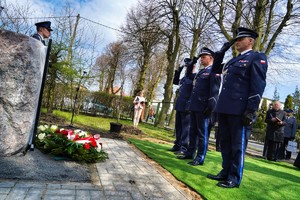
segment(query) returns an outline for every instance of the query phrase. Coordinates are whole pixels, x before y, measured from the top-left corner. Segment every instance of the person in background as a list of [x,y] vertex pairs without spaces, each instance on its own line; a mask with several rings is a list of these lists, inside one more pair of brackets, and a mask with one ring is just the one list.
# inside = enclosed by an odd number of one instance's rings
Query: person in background
[[[266,133],[264,141],[263,153],[262,155],[265,159],[267,156],[268,142],[267,135]],[[273,107],[273,103],[270,103],[269,106],[268,110],[271,110]]]
[[[193,80],[195,76],[194,69],[195,71],[195,62],[197,61],[189,58],[184,58],[184,65],[180,66],[175,72],[173,82],[174,85],[180,85],[175,105],[176,114],[175,127],[175,137],[174,146],[169,150],[179,154],[184,154],[187,150],[189,140],[190,128],[190,113],[186,109],[187,100],[188,101],[192,91],[193,85]],[[180,80],[180,74],[184,67],[185,69],[185,74]]]
[[32,35],[32,37],[42,42],[43,45],[46,46],[45,39],[49,38],[51,35],[51,31],[54,31],[51,28],[51,22],[49,21],[45,21],[43,22],[39,22],[35,24],[37,32],[36,33]]
[[143,110],[145,105],[145,100],[146,102],[144,95],[144,91],[142,91],[144,90],[140,91],[138,96],[136,96],[133,102],[134,104],[134,115],[133,124],[134,128],[137,128],[138,125],[140,120],[141,114]]
[[288,160],[291,158],[291,152],[286,150],[287,144],[288,146],[288,141],[291,141],[295,139],[296,132],[297,128],[297,120],[293,115],[293,110],[289,109],[287,109],[285,110],[286,114],[286,118],[285,123],[286,123],[284,127],[284,140],[283,144],[280,149],[280,158]]
[[281,103],[278,101],[274,101],[272,109],[267,111],[265,122],[267,123],[266,133],[268,145],[267,152],[267,160],[273,161],[277,161],[280,158],[279,155],[280,148],[283,143],[284,137],[284,127],[286,123],[286,116],[285,112],[281,109]]
[[150,105],[148,113],[147,120],[147,122],[149,118],[152,122],[153,124],[155,117],[155,111],[152,105]]
[[[218,114],[218,122],[221,139],[222,169],[217,175],[208,174],[207,177],[218,181],[217,186],[225,188],[232,188],[239,187],[242,180],[244,165],[244,158],[246,146],[246,127],[252,125],[255,113],[258,109],[266,84],[266,76],[268,65],[266,55],[263,53],[252,51],[255,41],[258,36],[256,32],[247,28],[241,27],[237,29],[237,37],[230,43],[235,42],[236,49],[240,54],[230,60],[224,65],[213,64],[214,71],[222,70],[222,85],[220,88],[219,98],[217,104],[216,111]],[[223,56],[215,60],[219,62],[224,59],[224,54],[219,54]]]

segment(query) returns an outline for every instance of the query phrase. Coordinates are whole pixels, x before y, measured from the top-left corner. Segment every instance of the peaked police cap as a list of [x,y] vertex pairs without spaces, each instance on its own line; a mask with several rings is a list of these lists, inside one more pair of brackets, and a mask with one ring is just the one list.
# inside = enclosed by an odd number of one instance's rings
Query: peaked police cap
[[34,24],[38,27],[44,27],[48,29],[49,31],[53,31],[51,28],[51,22],[49,21],[45,21],[43,22],[39,22]]

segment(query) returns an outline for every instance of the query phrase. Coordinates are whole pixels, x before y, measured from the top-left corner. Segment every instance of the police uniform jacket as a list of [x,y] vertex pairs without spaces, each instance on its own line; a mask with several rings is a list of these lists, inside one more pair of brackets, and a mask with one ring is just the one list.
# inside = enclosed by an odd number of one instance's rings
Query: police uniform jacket
[[180,111],[186,111],[186,105],[191,95],[192,90],[193,86],[193,80],[196,74],[194,73],[187,74],[179,81],[180,72],[177,70],[176,69],[173,81],[173,84],[180,84],[178,97],[177,98],[175,106],[175,110]]
[[268,65],[266,57],[264,53],[255,52],[251,50],[230,60],[223,68],[223,78],[222,87],[220,91],[219,98],[217,105],[216,111],[220,113],[238,115],[242,114],[248,109],[253,111],[257,110],[264,90],[266,85],[266,74]]
[[203,112],[207,109],[214,111],[217,101],[219,88],[220,86],[220,74],[211,73],[212,66],[209,66],[205,68],[200,70],[197,74],[194,81],[194,85],[190,99],[187,105],[187,109],[191,111],[202,112]]
[[289,138],[295,138],[296,131],[297,127],[297,122],[295,117],[293,116],[288,117],[287,115],[285,122],[287,124],[284,127],[284,137]]
[[42,37],[42,36],[37,33],[36,33],[32,35],[32,37],[40,41],[45,45],[45,41]]
[[[275,142],[283,142],[284,136],[284,128],[285,122],[284,122],[286,118],[285,117],[285,112],[282,110],[278,110],[272,109],[267,111],[265,122],[267,123],[267,127],[266,131],[267,139],[268,139]],[[282,121],[283,121],[283,123],[282,125],[278,125],[276,122],[272,121],[272,118],[274,118],[276,117]]]

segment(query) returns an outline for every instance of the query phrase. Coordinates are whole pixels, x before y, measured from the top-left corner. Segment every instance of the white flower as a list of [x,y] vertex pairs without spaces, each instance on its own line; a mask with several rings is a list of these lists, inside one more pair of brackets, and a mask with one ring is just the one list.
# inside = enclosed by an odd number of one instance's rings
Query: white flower
[[39,127],[38,125],[38,130],[40,130],[42,132],[46,130],[46,127],[44,125],[40,125]]
[[101,146],[99,146],[96,148],[97,152],[101,152],[102,149]]
[[73,133],[77,134],[81,132],[81,130],[79,129],[77,129],[73,131],[75,132]]
[[46,135],[45,133],[40,133],[38,136],[39,141],[40,140],[43,140]]
[[58,129],[58,126],[54,125],[51,125],[50,128],[51,131],[54,132]]
[[75,135],[71,135],[71,133],[69,131],[67,137],[69,140],[73,140],[75,137]]
[[81,131],[79,134],[80,137],[84,137],[88,136],[88,133],[84,131]]

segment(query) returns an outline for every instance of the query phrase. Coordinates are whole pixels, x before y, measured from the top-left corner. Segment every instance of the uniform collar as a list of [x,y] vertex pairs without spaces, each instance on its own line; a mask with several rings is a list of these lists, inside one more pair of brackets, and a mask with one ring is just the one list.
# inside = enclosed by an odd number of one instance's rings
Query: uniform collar
[[41,34],[37,33],[41,38],[43,40],[44,40],[43,36]]
[[211,67],[213,65],[209,65],[209,66],[204,67],[204,69],[207,69]]
[[242,55],[246,54],[247,52],[252,51],[252,49],[248,49],[240,53]]

